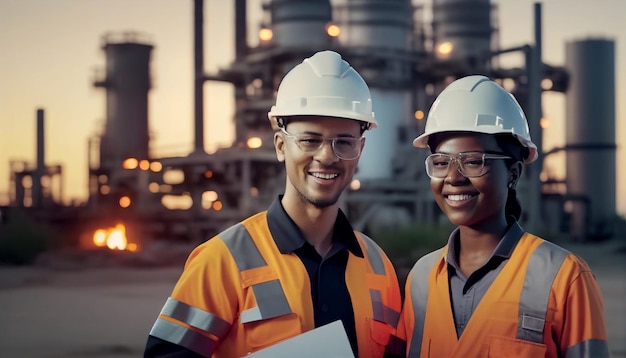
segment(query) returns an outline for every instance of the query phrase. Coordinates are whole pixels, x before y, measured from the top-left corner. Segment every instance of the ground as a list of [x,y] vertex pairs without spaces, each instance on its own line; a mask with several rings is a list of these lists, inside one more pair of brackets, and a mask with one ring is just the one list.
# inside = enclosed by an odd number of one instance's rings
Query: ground
[[[54,258],[49,257],[32,266],[26,267],[0,267],[0,357],[33,358],[122,358],[141,357],[148,332],[180,273],[188,247],[184,247],[169,251],[165,267],[158,255],[112,255],[108,253],[89,255],[73,253]],[[610,349],[614,358],[626,357],[626,241],[613,240],[599,244],[569,244],[563,246],[580,255],[589,263],[597,278],[604,295]]]

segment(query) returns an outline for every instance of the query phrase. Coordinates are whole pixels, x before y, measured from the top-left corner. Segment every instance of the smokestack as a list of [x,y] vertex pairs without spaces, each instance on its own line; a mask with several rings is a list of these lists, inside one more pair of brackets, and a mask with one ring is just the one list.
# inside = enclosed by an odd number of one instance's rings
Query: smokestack
[[194,139],[194,152],[199,153],[204,153],[204,144],[203,99],[204,67],[203,24],[203,0],[194,0],[194,91],[194,122],[195,126]]
[[37,146],[36,151],[37,155],[36,162],[36,169],[33,177],[32,196],[32,205],[35,207],[41,207],[42,203],[43,190],[42,185],[42,178],[45,172],[45,152],[44,129],[44,109],[37,109],[37,122],[36,126],[37,128],[36,139]]

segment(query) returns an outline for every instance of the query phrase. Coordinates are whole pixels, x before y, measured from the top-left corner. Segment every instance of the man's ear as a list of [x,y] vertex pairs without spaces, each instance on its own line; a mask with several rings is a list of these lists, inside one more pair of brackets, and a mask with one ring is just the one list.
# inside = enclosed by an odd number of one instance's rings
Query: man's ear
[[285,160],[284,148],[285,146],[285,141],[284,137],[279,133],[281,132],[276,132],[274,135],[274,144],[277,158],[279,162],[284,162]]

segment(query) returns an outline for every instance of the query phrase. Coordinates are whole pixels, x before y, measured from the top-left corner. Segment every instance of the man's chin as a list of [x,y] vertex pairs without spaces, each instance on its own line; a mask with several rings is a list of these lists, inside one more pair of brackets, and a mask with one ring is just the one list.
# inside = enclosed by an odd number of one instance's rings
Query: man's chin
[[336,204],[338,200],[338,197],[326,198],[319,198],[307,197],[306,200],[307,201],[312,205],[319,209],[323,209],[332,206]]

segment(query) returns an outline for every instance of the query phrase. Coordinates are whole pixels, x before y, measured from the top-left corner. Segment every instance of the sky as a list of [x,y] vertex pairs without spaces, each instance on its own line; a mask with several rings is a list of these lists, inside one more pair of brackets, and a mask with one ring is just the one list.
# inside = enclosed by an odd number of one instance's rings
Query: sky
[[[61,165],[63,169],[63,199],[66,203],[85,200],[87,193],[87,151],[88,139],[102,132],[105,115],[105,90],[93,86],[96,71],[105,69],[104,53],[101,48],[103,36],[108,33],[137,32],[154,46],[151,62],[152,89],[149,96],[149,123],[152,136],[151,151],[158,155],[185,155],[193,149],[193,0],[0,0],[0,206],[8,202],[9,178],[9,160],[36,163],[36,112],[39,107],[45,111],[45,144],[47,165]],[[626,0],[543,0],[542,4],[543,62],[556,66],[565,65],[565,43],[588,38],[602,38],[616,41],[616,113],[617,163],[626,163],[626,72],[621,67],[626,58],[626,28],[623,24],[623,16],[626,12]],[[205,68],[208,73],[227,67],[234,58],[234,1],[218,0],[205,0]],[[229,84],[207,83],[205,87],[205,146],[208,151],[230,143],[233,137],[233,111],[232,88]],[[535,0],[492,0],[498,8],[499,41],[502,48],[514,47],[532,42],[534,37],[533,16]],[[565,144],[565,100],[562,94],[546,93],[543,97],[543,115],[551,121],[544,135],[544,151]],[[248,0],[248,41],[254,45],[261,13],[261,0]],[[626,216],[626,166],[618,164],[617,189],[618,212]],[[564,157],[556,155],[546,163],[557,173],[563,173]],[[503,60],[521,64],[521,59],[512,56]],[[413,0],[413,4],[430,6],[431,2]]]

